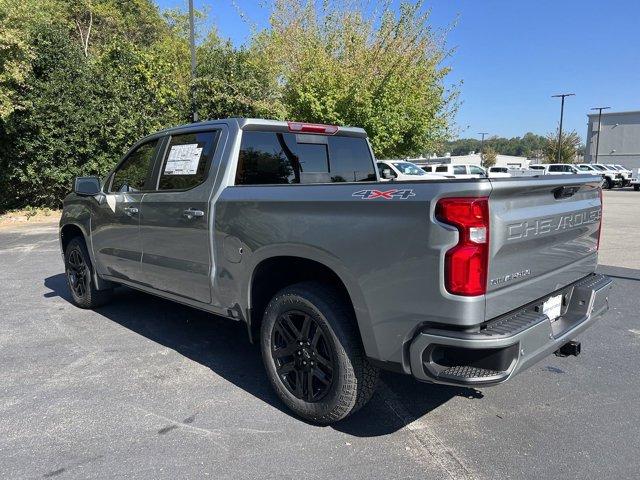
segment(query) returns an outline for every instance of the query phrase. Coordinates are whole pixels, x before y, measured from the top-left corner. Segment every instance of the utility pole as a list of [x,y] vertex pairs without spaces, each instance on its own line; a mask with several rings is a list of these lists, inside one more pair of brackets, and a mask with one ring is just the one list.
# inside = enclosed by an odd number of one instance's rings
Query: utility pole
[[190,40],[191,62],[191,80],[192,84],[191,89],[192,117],[193,122],[198,122],[198,115],[196,106],[195,93],[195,89],[193,83],[195,79],[196,61],[195,36],[194,11],[193,0],[189,0],[189,10],[190,32]]
[[486,132],[479,132],[478,135],[481,135],[481,143],[480,154],[481,166],[484,167],[483,148],[485,135],[489,134]]
[[552,98],[561,97],[561,108],[559,128],[558,140],[557,163],[560,163],[561,147],[562,137],[563,115],[565,97],[570,96],[574,96],[574,93],[568,93],[562,94],[552,95]]
[[597,110],[599,111],[598,116],[598,132],[596,142],[596,146],[595,161],[594,163],[598,164],[599,138],[600,140],[601,126],[601,122],[602,110],[610,109],[611,107],[606,106],[608,107],[595,107],[590,109],[593,110]]

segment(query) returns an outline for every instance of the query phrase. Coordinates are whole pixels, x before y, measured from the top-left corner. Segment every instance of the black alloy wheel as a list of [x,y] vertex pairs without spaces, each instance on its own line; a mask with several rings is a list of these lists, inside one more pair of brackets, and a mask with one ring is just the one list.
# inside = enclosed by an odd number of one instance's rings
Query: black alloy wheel
[[80,299],[84,298],[87,292],[90,287],[89,283],[90,279],[89,269],[79,249],[74,249],[69,252],[67,264],[67,276],[70,287],[75,295]]
[[297,398],[311,403],[321,401],[331,389],[336,368],[335,361],[335,354],[328,339],[328,334],[324,332],[322,326],[309,314],[300,310],[290,310],[282,313],[277,319],[271,335],[271,353],[276,367],[276,371],[286,389]]

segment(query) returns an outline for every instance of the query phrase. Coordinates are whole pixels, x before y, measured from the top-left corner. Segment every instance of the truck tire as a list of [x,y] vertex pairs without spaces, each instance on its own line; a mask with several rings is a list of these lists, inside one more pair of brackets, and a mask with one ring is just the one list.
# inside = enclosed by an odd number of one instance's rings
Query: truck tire
[[604,185],[606,189],[612,189],[613,187],[613,183],[611,179],[610,178],[606,178],[605,180],[605,184]]
[[81,308],[86,309],[94,308],[105,304],[112,298],[113,289],[96,290],[93,279],[93,268],[85,242],[81,237],[75,237],[69,243],[64,253],[65,269],[67,281],[71,294],[74,305]]
[[374,392],[378,376],[378,369],[369,363],[365,355],[353,313],[339,292],[322,284],[314,282],[303,282],[288,287],[280,291],[272,298],[265,311],[261,328],[261,347],[263,360],[268,377],[279,398],[300,417],[318,424],[329,424],[345,418],[367,403]]
[[640,185],[638,184],[636,184],[633,186],[635,191],[639,191],[640,189]]

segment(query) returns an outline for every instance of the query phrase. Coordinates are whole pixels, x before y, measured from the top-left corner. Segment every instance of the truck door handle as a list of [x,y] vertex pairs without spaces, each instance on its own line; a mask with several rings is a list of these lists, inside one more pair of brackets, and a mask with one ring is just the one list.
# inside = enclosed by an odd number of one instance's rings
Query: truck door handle
[[137,215],[139,211],[138,208],[134,207],[126,207],[123,209],[125,213],[126,214],[129,216],[132,216]]
[[204,213],[202,210],[190,209],[192,208],[183,211],[183,216],[190,220],[194,218],[204,217]]

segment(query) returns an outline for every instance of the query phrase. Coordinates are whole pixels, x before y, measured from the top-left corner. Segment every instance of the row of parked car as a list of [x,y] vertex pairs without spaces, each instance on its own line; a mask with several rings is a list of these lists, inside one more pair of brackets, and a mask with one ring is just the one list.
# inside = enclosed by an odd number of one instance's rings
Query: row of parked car
[[603,179],[603,187],[608,188],[633,186],[635,190],[640,190],[640,181],[638,172],[634,173],[621,165],[603,164],[542,164],[530,165],[528,169],[493,166],[487,169],[477,165],[467,164],[437,164],[419,165],[407,160],[381,160],[377,162],[381,179],[386,180],[415,180],[417,176],[423,179],[470,178],[502,178],[520,176],[556,175],[588,173],[586,174],[600,175]]

